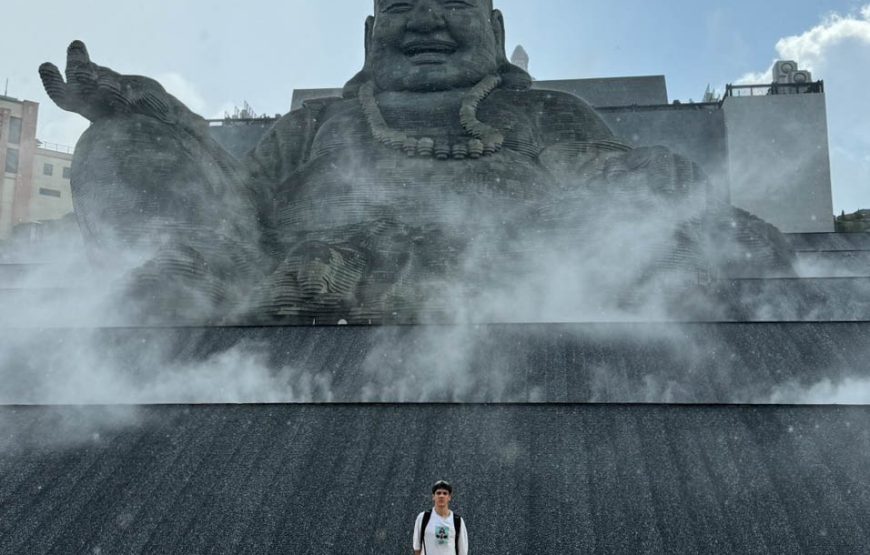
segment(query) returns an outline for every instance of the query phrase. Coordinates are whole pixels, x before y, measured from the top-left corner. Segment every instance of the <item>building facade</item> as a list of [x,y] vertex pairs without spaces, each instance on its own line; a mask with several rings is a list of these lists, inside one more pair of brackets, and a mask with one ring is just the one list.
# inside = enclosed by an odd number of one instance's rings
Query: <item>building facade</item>
[[36,148],[34,156],[34,166],[31,187],[31,198],[28,214],[28,222],[39,222],[59,219],[73,211],[70,184],[70,177],[72,158],[71,152],[46,148],[46,144]]
[[36,102],[0,96],[0,165],[4,170],[0,193],[0,240],[9,239],[15,226],[59,219],[73,210],[70,189],[70,171],[72,156],[70,149],[60,150],[48,148],[36,139],[36,134],[39,106]]
[[30,101],[21,101],[0,95],[0,165],[4,170],[0,195],[0,239],[8,238],[15,223],[25,221],[27,209],[32,191],[31,184],[33,169],[33,163],[36,147],[36,125],[38,114],[38,104]]

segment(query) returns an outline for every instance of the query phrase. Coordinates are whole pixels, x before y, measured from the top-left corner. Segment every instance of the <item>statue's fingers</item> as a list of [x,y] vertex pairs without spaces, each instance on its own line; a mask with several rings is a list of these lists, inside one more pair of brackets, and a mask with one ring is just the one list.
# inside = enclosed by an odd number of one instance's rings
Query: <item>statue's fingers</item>
[[615,182],[625,178],[625,176],[629,173],[630,169],[626,162],[625,156],[610,157],[606,161],[603,168],[603,172],[605,179],[609,182]]
[[633,149],[625,154],[625,162],[628,168],[633,170],[647,167],[656,160],[655,159],[661,155],[658,147],[638,147]]
[[88,64],[91,62],[89,54],[86,46],[81,40],[76,40],[71,42],[67,50],[67,65]]
[[81,99],[85,99],[96,93],[97,83],[97,72],[94,64],[80,64],[78,65],[68,65],[65,73],[70,94],[76,96]]
[[115,112],[125,112],[129,110],[130,100],[127,96],[118,76],[112,72],[101,72],[97,79],[97,90],[101,100],[107,103]]
[[671,187],[673,180],[673,166],[668,158],[659,154],[656,154],[649,157],[645,166],[644,170],[652,190],[659,191],[667,190]]
[[95,88],[97,75],[96,66],[91,62],[84,44],[80,41],[74,41],[70,46],[68,50],[67,63],[65,71],[67,82],[80,88],[87,94]]
[[686,190],[690,189],[694,185],[706,183],[707,178],[700,166],[688,159],[678,155],[675,160],[676,164],[676,169],[677,179],[680,185],[680,188]]
[[67,85],[62,76],[59,70],[54,64],[48,63],[44,63],[39,68],[39,74],[46,92],[53,102],[63,109],[67,108]]

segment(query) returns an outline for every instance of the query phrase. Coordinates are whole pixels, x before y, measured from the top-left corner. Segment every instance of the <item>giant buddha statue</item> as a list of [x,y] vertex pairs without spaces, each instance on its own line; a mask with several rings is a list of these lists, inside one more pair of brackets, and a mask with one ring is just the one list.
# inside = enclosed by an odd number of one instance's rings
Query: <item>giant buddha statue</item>
[[[71,171],[76,215],[95,256],[111,257],[118,247],[146,250],[147,261],[126,277],[126,297],[146,311],[265,320],[421,321],[434,314],[442,317],[510,301],[511,296],[553,289],[542,276],[556,276],[564,284],[573,280],[561,270],[596,265],[597,286],[567,293],[630,305],[644,286],[665,275],[670,285],[751,265],[755,273],[790,274],[792,261],[779,233],[772,226],[708,196],[707,179],[694,163],[661,147],[631,148],[622,143],[586,102],[566,93],[532,89],[529,74],[506,60],[504,19],[491,0],[377,0],[365,26],[365,65],[344,87],[343,97],[311,101],[277,121],[242,161],[230,155],[210,136],[208,124],[150,78],[120,74],[92,62],[82,41],[69,46],[65,77],[50,63],[39,69],[48,95],[61,108],[81,114],[92,122],[77,146]],[[626,249],[609,258],[621,263],[609,268],[589,253]],[[601,227],[624,242],[607,244]],[[606,217],[616,207],[629,221]],[[509,305],[501,315],[484,317],[512,318]]]

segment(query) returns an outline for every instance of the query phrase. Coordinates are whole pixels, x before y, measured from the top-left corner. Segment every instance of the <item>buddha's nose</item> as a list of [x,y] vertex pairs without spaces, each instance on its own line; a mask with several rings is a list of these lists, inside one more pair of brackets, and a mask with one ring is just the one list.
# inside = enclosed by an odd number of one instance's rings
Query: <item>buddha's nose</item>
[[442,8],[437,2],[431,2],[425,1],[419,3],[411,13],[407,23],[407,29],[414,32],[423,33],[428,33],[443,28],[446,24]]

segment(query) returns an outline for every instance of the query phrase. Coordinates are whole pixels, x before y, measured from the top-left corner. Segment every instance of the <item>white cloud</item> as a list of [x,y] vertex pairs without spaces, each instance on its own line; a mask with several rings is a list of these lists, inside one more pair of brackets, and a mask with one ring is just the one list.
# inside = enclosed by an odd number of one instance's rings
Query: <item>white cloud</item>
[[[830,14],[816,26],[801,34],[782,38],[776,44],[777,59],[795,60],[802,68],[812,71],[815,79],[824,79],[826,86],[833,189],[835,210],[853,211],[862,208],[870,208],[870,112],[867,106],[865,93],[870,87],[870,3],[856,13],[849,15]],[[744,75],[738,82],[764,83],[771,80],[769,69],[763,72]]]
[[776,48],[781,58],[797,60],[803,66],[812,71],[820,71],[831,65],[850,61],[836,59],[832,54],[844,43],[855,41],[853,47],[857,48],[870,46],[870,4],[861,9],[860,15],[854,16],[843,16],[836,14],[830,15],[819,25],[800,35],[783,38],[777,42]]
[[37,138],[44,142],[67,147],[74,147],[82,133],[87,129],[89,122],[80,115],[64,111],[49,102],[40,103]]
[[737,85],[766,83],[771,80],[771,70],[760,72],[750,72],[743,75],[734,82]]
[[165,89],[183,103],[195,113],[204,115],[209,112],[208,103],[199,91],[196,86],[180,75],[176,73],[165,73],[155,77],[156,80],[162,84]]

